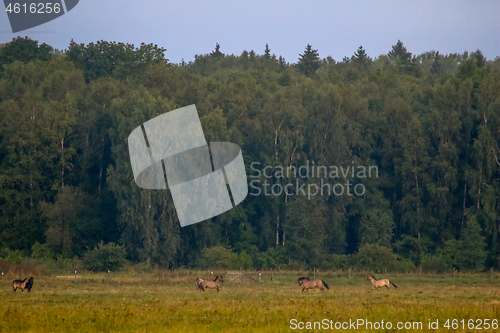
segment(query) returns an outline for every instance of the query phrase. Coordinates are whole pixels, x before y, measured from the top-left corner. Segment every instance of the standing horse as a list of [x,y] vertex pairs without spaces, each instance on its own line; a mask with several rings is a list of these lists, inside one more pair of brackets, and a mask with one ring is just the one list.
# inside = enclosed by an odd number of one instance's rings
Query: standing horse
[[327,288],[329,291],[329,287],[325,281],[321,280],[310,281],[309,277],[302,277],[298,279],[299,286],[300,285],[302,285],[302,291],[310,289],[319,288],[320,290],[324,290],[323,286]]
[[205,281],[200,278],[198,278],[196,284],[197,289],[201,291],[204,291],[203,283]]
[[201,280],[200,284],[203,289],[201,290],[205,291],[205,289],[217,289],[217,292],[219,292],[219,289],[220,285],[224,280],[223,281],[223,276],[218,275],[215,279],[216,280],[212,281]]
[[384,285],[387,289],[391,289],[390,288],[391,283],[396,289],[397,287],[394,283],[387,279],[377,280],[374,276],[373,274],[372,274],[368,276],[367,280],[370,280],[372,284],[372,292],[376,287],[377,291],[379,287],[383,287]]
[[18,288],[22,290],[23,293],[24,291],[24,289],[28,289],[28,291],[30,291],[32,286],[33,281],[33,277],[29,278],[25,278],[24,280],[14,280],[13,283],[13,291],[15,292]]

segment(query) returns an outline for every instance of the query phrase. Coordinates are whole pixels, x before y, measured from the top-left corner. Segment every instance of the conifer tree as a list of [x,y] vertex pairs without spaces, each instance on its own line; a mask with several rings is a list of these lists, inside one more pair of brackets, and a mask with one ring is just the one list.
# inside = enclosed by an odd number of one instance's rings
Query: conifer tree
[[269,60],[271,57],[270,49],[267,43],[266,44],[266,45],[264,57],[267,60]]
[[354,55],[354,61],[361,66],[365,68],[368,66],[370,59],[366,53],[362,46],[360,46]]
[[314,50],[310,44],[308,44],[304,52],[305,53],[300,55],[298,66],[300,72],[307,76],[311,77],[321,65],[319,58],[318,50]]

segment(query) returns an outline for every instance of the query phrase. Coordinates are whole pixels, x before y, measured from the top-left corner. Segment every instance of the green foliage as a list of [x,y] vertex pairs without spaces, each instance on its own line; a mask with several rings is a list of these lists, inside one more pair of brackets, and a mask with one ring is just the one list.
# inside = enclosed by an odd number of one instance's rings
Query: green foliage
[[[0,47],[2,70],[0,86],[0,246],[43,260],[80,257],[101,241],[122,243],[131,261],[167,268],[203,265],[204,251],[218,245],[235,250],[221,266],[233,267],[237,262],[246,267],[273,269],[281,267],[381,269],[408,270],[414,265],[476,271],[499,266],[500,250],[499,220],[500,168],[499,60],[488,60],[479,52],[446,55],[433,51],[413,56],[400,40],[387,54],[371,59],[362,47],[339,63],[329,56],[324,59],[309,44],[296,64],[288,64],[282,56],[276,57],[267,45],[262,55],[250,50],[238,56],[223,54],[218,44],[213,52],[195,56],[195,61],[169,64],[164,57],[165,50],[151,44],[134,45],[103,41],[86,45],[72,42],[63,56],[56,55],[51,48],[23,37]],[[363,195],[272,195],[251,195],[234,209],[212,219],[180,229],[170,191],[147,191],[134,185],[127,143],[129,132],[151,118],[189,104],[196,104],[207,141],[228,141],[240,145],[249,177],[255,171],[250,168],[251,163],[291,170],[313,163],[317,166],[377,166],[377,176],[356,179],[351,175],[322,179],[327,187],[350,182],[350,191],[359,182],[366,190]],[[280,177],[273,173],[248,179],[267,182],[268,188],[290,185],[289,190],[321,184],[318,177]],[[366,246],[380,246],[371,250],[387,254],[386,259],[369,257]],[[396,264],[389,246],[400,256]]]
[[31,258],[36,259],[51,259],[55,258],[55,254],[47,243],[43,244],[41,244],[37,242],[32,246],[31,253]]
[[297,66],[300,72],[305,75],[311,77],[321,65],[319,57],[318,50],[314,50],[310,44],[308,44],[305,49],[304,53],[300,55],[299,61]]
[[353,61],[360,66],[365,69],[367,69],[371,60],[361,45],[356,52],[355,52]]
[[12,63],[15,61],[19,61],[26,63],[37,60],[48,61],[52,56],[53,52],[53,48],[44,43],[39,46],[37,41],[32,40],[27,37],[24,38],[18,37],[13,39],[10,43],[4,44],[0,49],[0,72],[3,70],[1,66]]
[[99,241],[95,236],[100,234],[101,222],[96,216],[92,208],[94,205],[93,198],[88,195],[77,188],[65,186],[59,192],[54,203],[43,203],[39,206],[42,212],[42,218],[46,219],[47,223],[47,228],[45,232],[46,240],[46,246],[56,254],[60,254],[69,258],[76,254],[81,256],[86,248],[95,246]]
[[349,263],[349,256],[345,255],[332,254],[327,257],[327,259],[322,263],[321,267],[324,269],[333,270],[331,271],[344,270],[348,270],[350,266]]
[[164,53],[167,50],[156,45],[142,43],[140,47],[136,48],[133,44],[128,44],[112,42],[100,41],[86,45],[76,43],[72,40],[69,46],[69,49],[66,54],[76,67],[84,71],[85,79],[88,83],[101,77],[113,75],[118,78],[124,78],[130,75],[136,74],[143,69],[146,64],[165,62]]
[[215,246],[213,247],[204,249],[198,257],[196,261],[196,267],[202,269],[225,269],[234,268],[234,265],[237,260],[242,260],[242,264],[248,264],[249,262],[246,253],[241,258],[230,249],[219,246]]
[[432,243],[429,239],[423,238],[415,238],[408,235],[404,235],[401,239],[394,244],[394,247],[397,253],[406,258],[412,261],[415,265],[419,266],[423,257],[429,252],[429,247]]
[[378,245],[379,244],[366,244],[360,248],[359,251],[354,256],[352,260],[355,267],[359,270],[370,270],[374,272],[385,272],[385,270],[390,271],[406,271],[415,269],[415,265],[409,260],[401,260],[390,248]]
[[466,227],[462,231],[462,236],[458,248],[457,266],[462,270],[469,271],[480,271],[484,270],[484,266],[487,255],[487,251],[485,249],[485,238],[481,234],[481,228],[474,217],[467,221]]
[[236,269],[241,268],[244,270],[252,270],[254,269],[254,265],[251,257],[244,251],[242,251],[242,252],[238,254],[236,258],[234,260],[234,266]]
[[26,258],[23,252],[19,250],[11,250],[7,248],[3,248],[0,252],[0,260],[2,260],[12,264],[17,264],[23,262]]
[[126,263],[126,252],[123,246],[118,245],[114,243],[106,243],[100,242],[97,247],[90,251],[86,252],[83,258],[83,264],[86,269],[94,272],[98,272],[115,271],[123,267]]

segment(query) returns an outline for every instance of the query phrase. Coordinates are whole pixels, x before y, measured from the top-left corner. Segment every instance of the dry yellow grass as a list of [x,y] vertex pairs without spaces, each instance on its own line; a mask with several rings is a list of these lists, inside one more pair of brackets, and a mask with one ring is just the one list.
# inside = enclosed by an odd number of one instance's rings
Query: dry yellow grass
[[[443,327],[447,319],[465,320],[465,329],[457,328],[456,332],[496,332],[500,330],[467,329],[468,319],[500,319],[500,280],[491,280],[488,275],[456,278],[417,278],[409,276],[389,276],[398,285],[398,289],[371,291],[370,283],[362,275],[349,279],[342,277],[322,277],[330,286],[330,292],[316,290],[302,293],[295,276],[277,276],[274,282],[240,284],[234,283],[224,283],[219,293],[213,290],[202,292],[195,290],[196,275],[176,278],[138,277],[130,276],[92,279],[85,275],[78,279],[42,277],[36,278],[32,293],[12,292],[10,279],[4,278],[0,283],[0,332],[9,332],[218,332],[292,332],[290,320],[295,319],[299,322],[320,322],[325,319],[340,323],[362,319],[373,322],[390,321],[394,326],[399,322],[422,322],[422,328],[414,332],[444,332],[448,330]],[[351,332],[386,332],[400,331],[390,329],[368,330],[363,326]],[[439,330],[428,329],[428,321],[439,321]]]

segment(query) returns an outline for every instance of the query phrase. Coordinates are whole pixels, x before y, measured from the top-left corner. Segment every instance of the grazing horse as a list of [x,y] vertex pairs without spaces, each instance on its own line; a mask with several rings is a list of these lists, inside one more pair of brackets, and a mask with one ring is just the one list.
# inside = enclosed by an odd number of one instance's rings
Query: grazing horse
[[325,281],[321,280],[310,281],[309,277],[302,277],[298,279],[299,286],[300,285],[302,285],[302,291],[310,289],[319,288],[320,290],[324,290],[323,286],[327,288],[329,291],[329,287]]
[[384,285],[387,289],[391,289],[390,288],[391,283],[396,289],[397,287],[394,283],[387,279],[377,280],[372,274],[368,276],[367,280],[370,280],[372,284],[372,292],[376,287],[377,291],[379,287],[383,287]]
[[223,278],[224,277],[219,275],[214,279],[216,280],[212,281],[201,280],[200,284],[202,288],[201,290],[205,291],[205,289],[217,289],[217,292],[219,292],[219,288],[221,283],[224,282]]
[[30,279],[26,278],[23,280],[21,280],[17,279],[13,281],[13,291],[15,292],[18,288],[22,290],[23,293],[24,291],[24,289],[28,289],[28,291],[30,291],[32,287],[33,281],[33,277],[28,278]]

